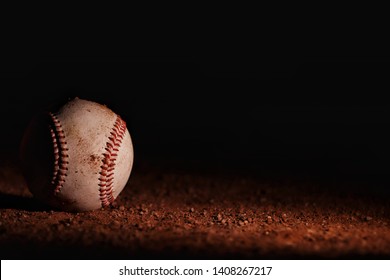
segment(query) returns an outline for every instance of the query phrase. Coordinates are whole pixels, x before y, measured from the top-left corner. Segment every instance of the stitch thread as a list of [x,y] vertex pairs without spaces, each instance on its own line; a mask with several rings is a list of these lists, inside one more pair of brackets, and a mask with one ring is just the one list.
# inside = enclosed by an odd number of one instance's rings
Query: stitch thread
[[100,198],[103,208],[109,205],[115,200],[113,196],[113,189],[114,171],[119,149],[126,131],[126,123],[118,115],[116,120],[108,138],[105,149],[106,151],[103,155],[101,170],[99,178],[99,186]]
[[54,190],[54,194],[58,194],[61,190],[65,182],[66,177],[68,168],[67,167],[69,163],[68,158],[69,158],[67,144],[65,140],[65,134],[62,128],[62,126],[57,116],[53,113],[49,113],[51,124],[49,124],[49,127],[52,139],[53,144],[54,156],[54,165],[53,176],[51,181],[51,185]]

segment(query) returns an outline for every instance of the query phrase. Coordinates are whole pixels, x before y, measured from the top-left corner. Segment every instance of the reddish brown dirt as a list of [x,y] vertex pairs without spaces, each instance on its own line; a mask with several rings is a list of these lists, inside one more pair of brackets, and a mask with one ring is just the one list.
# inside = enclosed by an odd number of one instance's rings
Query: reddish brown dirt
[[194,171],[170,168],[155,168],[145,165],[135,167],[128,185],[118,199],[116,207],[84,213],[70,213],[54,211],[36,203],[32,198],[17,167],[11,164],[3,164],[0,171],[0,259],[138,259],[215,259],[313,259],[390,258],[390,209],[388,197],[368,196],[341,191],[343,182],[320,183],[316,180],[240,175],[229,172]]

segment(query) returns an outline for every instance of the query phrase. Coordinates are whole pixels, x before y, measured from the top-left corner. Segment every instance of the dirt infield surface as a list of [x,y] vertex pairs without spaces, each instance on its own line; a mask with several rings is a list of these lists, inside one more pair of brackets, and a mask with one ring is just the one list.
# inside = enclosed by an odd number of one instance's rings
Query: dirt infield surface
[[32,198],[16,165],[11,163],[3,163],[0,170],[0,259],[293,259],[381,259],[390,257],[390,206],[385,195],[368,195],[363,192],[348,193],[343,186],[350,183],[343,181],[319,181],[314,179],[286,176],[255,176],[224,171],[164,167],[160,165],[140,164],[135,166],[129,183],[119,197],[114,207],[85,213],[70,213],[54,211],[39,204]]

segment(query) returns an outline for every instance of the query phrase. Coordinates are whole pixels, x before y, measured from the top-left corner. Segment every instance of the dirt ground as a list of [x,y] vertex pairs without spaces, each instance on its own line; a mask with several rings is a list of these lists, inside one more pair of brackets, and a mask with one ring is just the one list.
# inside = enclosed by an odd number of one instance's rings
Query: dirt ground
[[377,259],[390,258],[390,211],[389,197],[385,195],[366,195],[362,192],[348,192],[342,187],[349,182],[326,181],[303,177],[254,175],[210,169],[201,170],[169,167],[157,164],[139,164],[134,167],[129,183],[117,199],[117,205],[108,209],[82,213],[70,213],[54,211],[39,204],[32,198],[16,164],[3,162],[0,171],[0,259]]

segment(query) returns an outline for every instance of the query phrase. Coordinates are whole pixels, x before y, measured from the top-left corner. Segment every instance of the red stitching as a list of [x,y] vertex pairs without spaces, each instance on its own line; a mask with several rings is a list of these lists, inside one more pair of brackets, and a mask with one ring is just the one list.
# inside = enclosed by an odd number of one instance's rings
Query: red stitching
[[100,199],[103,207],[110,205],[114,200],[113,193],[113,189],[114,171],[118,152],[126,131],[126,123],[118,115],[116,120],[108,138],[105,149],[106,151],[103,155],[101,170],[99,178],[99,183]]
[[69,158],[67,144],[65,140],[65,134],[63,130],[60,122],[56,115],[52,113],[49,113],[51,124],[49,124],[49,127],[52,139],[53,144],[54,156],[54,165],[53,176],[51,182],[51,184],[54,190],[54,195],[60,192],[64,184],[66,179],[69,161],[66,159]]

